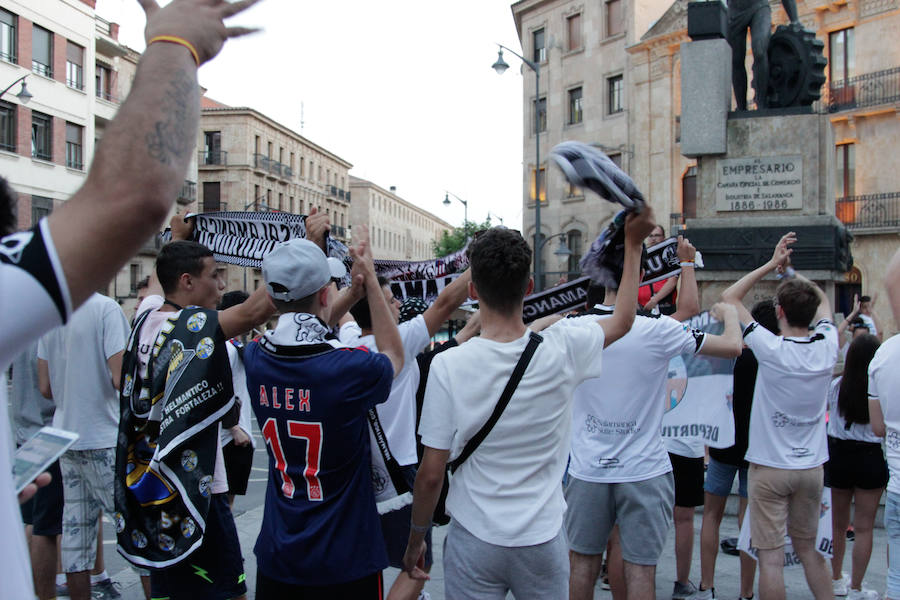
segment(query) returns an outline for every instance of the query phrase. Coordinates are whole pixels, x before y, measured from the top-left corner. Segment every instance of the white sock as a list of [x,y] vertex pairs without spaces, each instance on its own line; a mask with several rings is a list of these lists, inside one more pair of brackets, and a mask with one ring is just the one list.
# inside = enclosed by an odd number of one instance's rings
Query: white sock
[[106,570],[105,570],[99,574],[90,576],[91,580],[91,584],[93,585],[102,581],[104,581],[109,578],[108,574]]

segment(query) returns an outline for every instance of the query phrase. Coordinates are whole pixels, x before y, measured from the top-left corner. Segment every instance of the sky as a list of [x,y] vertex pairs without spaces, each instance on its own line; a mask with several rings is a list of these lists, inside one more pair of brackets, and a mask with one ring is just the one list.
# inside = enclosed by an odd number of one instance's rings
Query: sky
[[[451,206],[442,205],[446,190],[468,202],[468,220],[481,222],[490,214],[502,218],[508,227],[522,228],[522,79],[519,60],[507,53],[503,55],[511,67],[502,77],[492,70],[499,42],[521,53],[508,0],[264,0],[227,23],[263,27],[262,33],[229,41],[218,57],[200,69],[199,80],[209,97],[228,105],[252,107],[355,165],[350,174],[370,180],[386,189],[395,185],[399,196],[458,227],[463,221],[465,206],[451,197]],[[144,15],[136,0],[97,0],[96,14],[121,25],[119,41],[137,50],[143,50]]]

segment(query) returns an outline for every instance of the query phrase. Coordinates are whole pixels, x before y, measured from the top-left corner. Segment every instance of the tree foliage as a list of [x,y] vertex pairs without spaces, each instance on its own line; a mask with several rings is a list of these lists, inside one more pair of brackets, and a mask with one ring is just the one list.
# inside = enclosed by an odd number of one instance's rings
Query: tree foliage
[[432,242],[433,251],[436,258],[440,258],[456,252],[464,247],[467,238],[472,236],[474,233],[491,227],[490,219],[487,219],[481,223],[465,221],[463,227],[456,227],[449,231],[444,231],[439,239]]

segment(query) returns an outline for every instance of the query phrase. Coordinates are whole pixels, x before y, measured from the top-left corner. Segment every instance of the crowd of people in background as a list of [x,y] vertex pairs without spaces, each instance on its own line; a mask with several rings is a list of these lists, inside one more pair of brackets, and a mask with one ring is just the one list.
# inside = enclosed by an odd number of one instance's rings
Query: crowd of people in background
[[[172,240],[161,249],[131,324],[115,301],[96,293],[166,218],[189,161],[198,118],[197,68],[217,54],[226,40],[250,31],[223,22],[256,1],[175,0],[161,9],[154,0],[140,0],[147,14],[147,43],[131,93],[105,134],[85,184],[68,202],[28,232],[14,232],[10,189],[1,186],[0,284],[2,371],[11,365],[16,443],[48,424],[80,434],[75,445],[15,498],[9,453],[0,451],[0,518],[9,537],[0,549],[5,574],[0,598],[120,597],[102,564],[102,513],[117,531],[118,549],[140,572],[146,598],[239,599],[247,595],[246,574],[231,503],[246,491],[258,427],[269,459],[263,518],[256,545],[256,598],[383,598],[383,569],[401,568],[387,596],[393,600],[427,598],[433,524],[449,521],[442,561],[446,598],[592,598],[601,579],[617,600],[656,598],[656,569],[670,528],[676,537],[672,600],[713,599],[719,525],[735,480],[757,558],[741,558],[741,598],[753,598],[755,565],[762,600],[785,598],[783,563],[787,535],[815,598],[879,598],[862,584],[871,555],[876,511],[885,488],[890,567],[885,598],[900,600],[900,377],[897,336],[885,340],[870,297],[862,296],[838,326],[824,291],[790,267],[795,234],[781,237],[770,260],[724,290],[710,311],[725,327],[718,336],[682,324],[701,309],[694,270],[696,249],[679,235],[680,277],[641,292],[642,250],[666,237],[649,205],[626,216],[623,259],[610,286],[590,289],[584,311],[523,323],[523,300],[533,291],[531,250],[519,232],[497,226],[472,239],[468,248],[470,266],[431,303],[400,303],[377,273],[365,226],[354,232],[351,270],[327,254],[328,216],[311,210],[305,237],[280,244],[261,261],[264,284],[251,294],[228,293],[211,250],[191,240],[193,223],[177,215],[171,220]],[[710,451],[661,438],[669,359],[687,353],[733,359],[735,446]],[[815,546],[823,487],[832,489],[834,548],[830,568]],[[432,349],[431,339],[467,297],[480,308],[452,341]],[[886,291],[896,322],[900,322],[900,250],[886,268]],[[690,581],[695,509],[703,505],[698,586]],[[748,310],[743,300],[764,278],[781,278],[773,296]],[[849,577],[843,570],[852,505],[855,540]],[[6,410],[0,412],[0,445],[10,442]],[[247,333],[275,319],[275,326],[246,342]],[[843,374],[833,378],[842,354]]]

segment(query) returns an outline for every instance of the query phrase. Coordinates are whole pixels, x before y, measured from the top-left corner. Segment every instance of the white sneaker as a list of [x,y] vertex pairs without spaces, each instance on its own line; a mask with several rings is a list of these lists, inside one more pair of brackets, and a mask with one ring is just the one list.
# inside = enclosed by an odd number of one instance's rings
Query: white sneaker
[[846,573],[842,573],[842,577],[839,579],[833,579],[832,582],[833,588],[833,592],[834,596],[847,596],[849,591],[849,577]]
[[692,595],[688,597],[688,600],[716,600],[715,589],[716,588],[712,588],[701,590],[698,588]]
[[848,600],[880,600],[880,595],[874,590],[863,587],[860,590],[850,589],[847,596]]
[[420,593],[417,600],[431,600],[431,597],[429,593],[423,590]]

